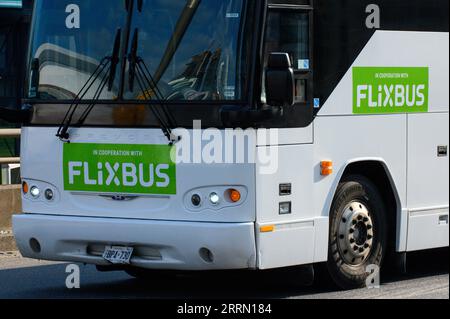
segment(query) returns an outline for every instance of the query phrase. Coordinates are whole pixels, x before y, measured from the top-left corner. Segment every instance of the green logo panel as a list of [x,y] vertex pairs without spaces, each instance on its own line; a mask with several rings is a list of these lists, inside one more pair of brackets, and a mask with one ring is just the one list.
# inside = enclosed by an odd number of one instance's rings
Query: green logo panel
[[105,194],[164,195],[176,195],[176,166],[171,157],[172,147],[163,145],[128,145],[65,143],[63,151],[64,189],[68,191],[83,192],[91,192]]
[[353,67],[353,114],[373,114],[396,113],[421,113],[428,112],[429,102],[429,68],[425,67]]

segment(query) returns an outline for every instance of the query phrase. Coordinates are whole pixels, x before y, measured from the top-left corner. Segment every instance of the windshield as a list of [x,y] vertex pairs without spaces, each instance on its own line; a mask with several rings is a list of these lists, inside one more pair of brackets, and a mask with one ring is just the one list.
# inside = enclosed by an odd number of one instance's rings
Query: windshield
[[[37,0],[35,4],[35,10],[32,35],[31,52],[31,59],[39,60],[39,82],[36,95],[35,90],[30,89],[28,94],[30,98],[37,97],[45,100],[74,99],[80,90],[95,70],[103,57],[110,55],[112,50],[115,34],[118,28],[122,28],[125,23],[127,14],[123,0],[80,0],[76,1],[48,0]],[[112,91],[103,93],[103,98],[114,98],[117,94],[117,81]],[[92,99],[95,91],[93,87],[90,93],[85,96],[86,99]],[[32,82],[33,76],[29,76],[29,81]],[[30,60],[29,66],[33,65]]]
[[[245,78],[242,53],[242,33],[244,21],[245,0],[144,0],[141,8],[136,3],[132,16],[127,57],[129,57],[133,33],[138,33],[138,46],[137,55],[142,61],[141,69],[147,68],[157,84],[160,94],[159,98],[178,101],[201,100],[211,101],[230,100],[241,100],[243,92],[241,79]],[[116,33],[120,27],[124,37],[126,30],[127,13],[124,0],[37,0],[35,6],[35,15],[32,32],[28,97],[43,100],[73,100],[95,70],[102,59],[111,54]],[[121,76],[125,82],[123,96],[127,100],[155,99],[154,87],[137,75],[134,81],[129,80],[130,65],[127,61],[124,75],[118,72],[111,91],[105,90],[99,98],[103,100],[114,100],[121,95],[119,91]],[[97,84],[82,98],[87,100],[93,98],[102,76],[100,76]]]

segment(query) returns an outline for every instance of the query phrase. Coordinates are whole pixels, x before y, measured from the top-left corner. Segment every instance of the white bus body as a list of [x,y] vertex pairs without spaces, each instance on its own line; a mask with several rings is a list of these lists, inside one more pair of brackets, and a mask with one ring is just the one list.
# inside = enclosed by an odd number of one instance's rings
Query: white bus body
[[[112,264],[103,257],[107,246],[132,247],[134,251],[130,261],[132,267],[161,270],[185,270],[270,269],[330,262],[330,216],[339,186],[350,176],[364,176],[376,186],[383,199],[386,213],[386,246],[399,253],[449,246],[449,166],[447,150],[449,139],[449,37],[448,30],[396,29],[391,26],[386,30],[382,27],[373,32],[324,98],[314,91],[310,106],[315,105],[314,117],[306,126],[268,126],[260,125],[254,129],[236,133],[236,145],[246,145],[248,154],[277,152],[277,169],[271,174],[264,173],[265,163],[209,164],[181,163],[176,165],[176,193],[168,195],[139,195],[66,191],[63,175],[64,143],[55,137],[57,125],[45,122],[58,107],[53,105],[34,110],[34,124],[24,126],[22,132],[22,178],[29,188],[36,187],[41,191],[37,198],[29,192],[23,195],[23,214],[14,216],[14,231],[18,246],[23,256],[37,259],[84,263],[107,266]],[[422,91],[429,107],[425,112],[385,111],[405,99],[406,89],[391,87],[387,78],[386,89],[380,85],[380,97],[367,89],[370,82],[357,89],[355,71],[359,68],[380,68],[398,74],[416,68],[426,68],[429,77],[428,92]],[[93,125],[70,128],[70,144],[123,145],[167,145],[167,139],[159,128],[134,127],[105,127]],[[92,113],[92,121],[104,117],[115,118],[115,109],[106,107]],[[359,112],[355,103],[355,99],[364,99],[372,93],[373,100],[368,102],[372,111]],[[225,198],[229,189],[237,189],[243,197],[234,204]],[[196,193],[202,198],[201,207],[192,206],[191,199]],[[219,194],[220,202],[214,206],[208,201],[211,193]],[[359,8],[343,8],[349,15],[357,9],[362,18],[369,14]],[[187,129],[191,137],[200,136],[206,129]],[[391,10],[387,1],[381,1],[381,13]],[[322,174],[323,163],[332,164],[332,171]],[[54,193],[51,201],[45,198],[44,193],[48,188]],[[416,91],[416,107],[419,103],[421,91]],[[225,128],[220,128],[220,134],[225,140]],[[280,204],[289,211],[280,214]],[[298,1],[302,8],[308,9],[304,1]],[[318,55],[324,59],[335,52]],[[277,4],[270,4],[270,10],[277,10]],[[318,71],[314,79],[326,76]],[[266,129],[278,137],[272,140]],[[325,6],[317,4],[316,13]],[[53,86],[59,82],[49,78]],[[338,279],[340,286],[349,286]],[[316,59],[315,68],[322,62]],[[289,4],[280,10],[289,10]],[[84,174],[80,165],[78,174]],[[351,41],[343,38],[335,41]]]

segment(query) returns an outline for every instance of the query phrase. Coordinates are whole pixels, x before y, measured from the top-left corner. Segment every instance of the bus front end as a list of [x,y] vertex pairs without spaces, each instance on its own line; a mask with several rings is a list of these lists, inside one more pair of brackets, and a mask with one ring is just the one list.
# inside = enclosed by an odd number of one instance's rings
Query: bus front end
[[253,44],[249,37],[255,27],[256,2],[241,0],[206,1],[195,0],[145,1],[103,0],[36,0],[30,46],[28,88],[23,107],[30,110],[31,118],[22,131],[23,214],[14,217],[14,231],[18,246],[23,256],[35,259],[87,263],[104,267],[115,266],[171,270],[257,269],[255,174],[257,164],[252,159],[256,151],[257,131],[237,129],[224,124],[220,113],[223,108],[245,108],[249,106]]

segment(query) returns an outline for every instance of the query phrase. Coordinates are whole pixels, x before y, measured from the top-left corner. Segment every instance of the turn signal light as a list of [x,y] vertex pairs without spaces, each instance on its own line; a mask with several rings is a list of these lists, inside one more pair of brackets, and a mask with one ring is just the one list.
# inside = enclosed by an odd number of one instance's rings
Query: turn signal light
[[29,191],[29,187],[27,183],[25,182],[23,182],[22,185],[22,190],[24,194],[27,194]]
[[230,200],[234,203],[236,203],[240,201],[241,199],[241,194],[238,190],[232,189],[230,191],[229,189],[229,194]]
[[260,227],[260,231],[261,233],[265,233],[274,232],[275,228],[275,226],[273,225],[266,225],[268,226],[264,226]]
[[333,174],[333,162],[331,161],[322,161],[321,164],[321,175],[324,176],[328,176]]

